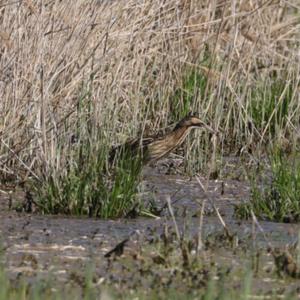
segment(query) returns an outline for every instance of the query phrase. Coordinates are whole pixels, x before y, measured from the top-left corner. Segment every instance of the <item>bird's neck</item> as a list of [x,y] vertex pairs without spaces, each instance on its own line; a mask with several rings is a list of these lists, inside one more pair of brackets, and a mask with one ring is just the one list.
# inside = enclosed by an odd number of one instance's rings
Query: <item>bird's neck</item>
[[178,146],[183,143],[183,142],[188,134],[189,134],[191,128],[189,127],[181,127],[177,129],[176,129],[171,133],[174,139],[178,141],[177,144]]

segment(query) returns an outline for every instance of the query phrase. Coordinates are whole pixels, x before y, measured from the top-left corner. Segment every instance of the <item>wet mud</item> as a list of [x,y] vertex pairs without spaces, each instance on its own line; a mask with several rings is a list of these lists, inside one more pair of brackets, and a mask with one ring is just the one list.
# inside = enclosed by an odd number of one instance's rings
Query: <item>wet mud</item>
[[[263,263],[262,269],[266,272],[274,269],[274,260],[268,254],[268,241],[275,247],[283,248],[297,242],[300,225],[268,222],[259,222],[264,231],[265,236],[255,227],[251,221],[237,220],[234,216],[234,205],[249,198],[249,186],[245,181],[233,180],[201,180],[207,187],[206,194],[195,178],[190,178],[177,175],[159,175],[156,170],[150,169],[145,170],[141,196],[142,201],[153,201],[158,208],[163,208],[160,217],[155,218],[147,217],[139,217],[132,219],[105,220],[60,216],[46,216],[34,214],[18,213],[9,209],[9,197],[3,193],[0,198],[0,227],[1,247],[4,253],[2,257],[5,267],[10,278],[15,279],[24,275],[29,281],[38,278],[47,278],[52,275],[56,280],[63,283],[79,281],[90,264],[97,273],[99,280],[106,280],[114,282],[117,271],[119,277],[130,278],[130,271],[126,272],[121,271],[122,267],[114,266],[109,273],[110,263],[110,251],[123,240],[124,242],[117,256],[127,253],[131,258],[148,249],[151,254],[157,247],[153,241],[161,239],[166,230],[174,231],[174,221],[171,217],[165,201],[170,197],[175,219],[180,232],[192,240],[199,236],[199,223],[203,201],[205,201],[203,220],[201,231],[202,242],[205,255],[210,258],[210,262],[214,261],[230,268],[242,267],[251,264],[251,255],[264,249],[260,259]],[[218,217],[213,209],[208,197],[213,201],[235,239],[231,245],[225,241],[223,228]],[[267,280],[256,279],[253,284],[258,288],[269,289],[280,286],[280,280]],[[155,256],[154,262],[163,263],[165,259]],[[247,251],[256,250],[245,259]],[[112,250],[112,256],[116,255]]]

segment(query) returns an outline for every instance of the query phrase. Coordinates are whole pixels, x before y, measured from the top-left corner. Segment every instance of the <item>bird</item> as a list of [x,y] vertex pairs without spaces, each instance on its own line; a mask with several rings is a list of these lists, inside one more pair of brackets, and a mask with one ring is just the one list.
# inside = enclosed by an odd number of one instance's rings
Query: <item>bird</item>
[[117,146],[112,149],[109,154],[109,159],[110,163],[114,162],[117,159],[126,157],[130,159],[135,157],[139,157],[142,165],[152,164],[156,162],[167,155],[178,147],[183,143],[185,139],[192,129],[197,128],[204,128],[211,132],[215,134],[217,132],[204,122],[196,115],[190,113],[178,122],[172,131],[164,135],[159,135],[147,137],[141,137],[128,140],[123,144]]

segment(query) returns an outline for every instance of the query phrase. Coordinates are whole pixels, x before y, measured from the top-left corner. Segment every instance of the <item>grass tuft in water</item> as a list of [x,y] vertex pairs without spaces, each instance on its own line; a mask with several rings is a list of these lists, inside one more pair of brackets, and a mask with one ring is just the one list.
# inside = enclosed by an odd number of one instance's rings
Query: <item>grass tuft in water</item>
[[290,159],[281,151],[275,151],[271,158],[271,175],[258,182],[254,177],[251,181],[251,198],[249,202],[238,205],[235,208],[235,213],[238,217],[246,219],[251,217],[251,209],[256,216],[262,219],[279,222],[300,222],[300,161],[298,156],[294,155]]

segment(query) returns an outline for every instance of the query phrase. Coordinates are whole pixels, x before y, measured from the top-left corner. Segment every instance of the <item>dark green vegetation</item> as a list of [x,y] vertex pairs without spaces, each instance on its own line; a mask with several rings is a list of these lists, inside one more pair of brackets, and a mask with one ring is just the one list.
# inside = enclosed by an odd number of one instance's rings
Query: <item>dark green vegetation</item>
[[104,144],[95,147],[87,141],[81,141],[81,144],[75,152],[74,157],[70,158],[68,168],[58,173],[51,173],[44,178],[42,183],[36,181],[32,184],[37,196],[36,203],[41,212],[49,214],[60,214],[87,215],[91,217],[112,218],[126,216],[131,210],[136,209],[138,204],[137,199],[138,186],[140,180],[141,162],[138,157],[133,159],[128,156],[117,157],[115,164],[109,164],[107,157],[107,150]]
[[254,175],[251,180],[251,197],[250,201],[236,206],[236,215],[242,218],[250,218],[252,210],[256,216],[262,219],[279,222],[299,222],[300,218],[300,165],[299,156],[296,154],[288,156],[278,149],[272,154],[270,159],[271,171],[262,176],[259,173]]

